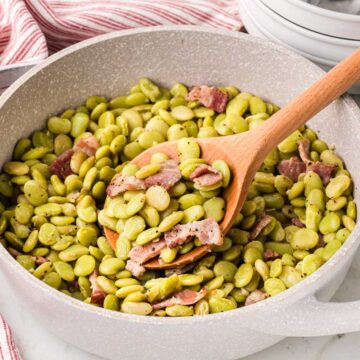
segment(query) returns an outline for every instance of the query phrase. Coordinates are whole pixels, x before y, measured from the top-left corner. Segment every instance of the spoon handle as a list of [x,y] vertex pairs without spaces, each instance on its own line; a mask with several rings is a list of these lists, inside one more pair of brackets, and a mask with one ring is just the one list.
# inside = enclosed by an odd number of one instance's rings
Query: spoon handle
[[[349,89],[353,85],[360,80],[360,48],[342,61],[320,79],[295,98],[287,105],[275,114],[260,127],[253,132],[253,141],[259,145],[259,150],[257,158],[261,163],[268,153],[289,135]],[[329,126],[331,126],[331,119],[329,119]]]

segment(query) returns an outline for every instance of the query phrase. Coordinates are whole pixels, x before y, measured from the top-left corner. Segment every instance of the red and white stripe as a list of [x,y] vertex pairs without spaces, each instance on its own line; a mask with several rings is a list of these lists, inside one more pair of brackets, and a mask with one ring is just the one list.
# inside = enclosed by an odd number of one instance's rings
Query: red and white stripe
[[20,356],[16,347],[13,340],[13,336],[10,328],[5,321],[1,315],[0,316],[0,360],[21,360]]
[[14,64],[20,62],[25,64],[31,61],[37,61],[47,57],[47,49],[45,37],[32,15],[28,10],[24,2],[16,0],[0,0],[0,64]]
[[82,40],[101,34],[117,30],[147,26],[168,25],[207,25],[224,29],[239,30],[242,25],[238,13],[236,0],[95,0],[0,0],[0,66],[14,63],[24,64],[44,59],[51,53]]

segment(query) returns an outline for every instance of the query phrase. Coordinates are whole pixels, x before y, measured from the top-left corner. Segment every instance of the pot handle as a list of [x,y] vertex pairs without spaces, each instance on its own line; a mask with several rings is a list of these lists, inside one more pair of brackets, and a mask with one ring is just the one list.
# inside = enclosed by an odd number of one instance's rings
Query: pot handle
[[287,308],[286,311],[280,311],[276,316],[276,321],[267,321],[265,327],[265,332],[286,337],[291,336],[297,337],[308,336],[322,336],[339,334],[360,331],[360,301],[342,302],[324,302],[319,300],[313,295],[302,300]]

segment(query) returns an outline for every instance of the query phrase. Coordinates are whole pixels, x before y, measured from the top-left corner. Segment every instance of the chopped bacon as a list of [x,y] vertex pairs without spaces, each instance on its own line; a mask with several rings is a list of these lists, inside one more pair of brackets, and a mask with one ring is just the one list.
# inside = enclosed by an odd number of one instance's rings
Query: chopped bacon
[[281,258],[281,255],[275,251],[273,250],[268,249],[264,252],[263,256],[265,261],[279,259],[277,258]]
[[298,217],[293,218],[291,220],[292,224],[300,228],[304,228],[305,226]]
[[96,152],[100,145],[98,141],[95,136],[90,136],[88,137],[82,138],[76,143],[74,147],[73,146],[74,151],[81,151],[87,155],[87,156],[91,156],[95,155]]
[[277,166],[277,168],[280,173],[281,174],[286,176],[292,180],[297,182],[299,174],[306,172],[306,164],[296,157],[292,157],[291,159],[285,160],[280,161],[280,162]]
[[152,305],[154,310],[156,310],[175,305],[192,305],[196,303],[206,296],[207,292],[207,288],[203,288],[198,292],[191,290],[187,289],[180,292],[170,298],[160,302]]
[[316,172],[321,178],[323,182],[324,185],[327,185],[330,180],[333,176],[337,166],[336,164],[330,164],[318,162],[314,162],[314,163],[309,164],[307,170]]
[[166,269],[165,272],[165,276],[168,277],[169,277],[175,274],[178,275],[180,275],[190,271],[195,267],[196,263],[193,262],[177,268],[171,269]]
[[159,255],[161,252],[166,246],[165,240],[161,240],[157,241],[154,241],[149,243],[145,245],[133,247],[130,251],[128,255],[131,260],[137,262],[138,264],[142,264],[151,259]]
[[104,233],[107,241],[111,247],[115,252],[116,249],[116,243],[119,237],[119,234],[116,232],[108,228],[104,227]]
[[181,180],[181,174],[178,165],[177,161],[173,160],[166,160],[161,163],[161,167],[159,171],[155,174],[150,176],[144,180],[145,185],[147,188],[151,186],[158,185],[163,187],[167,190],[174,186],[177,182]]
[[144,190],[147,188],[146,187],[143,180],[139,179],[138,179],[134,176],[125,176],[120,173],[116,175],[115,176],[110,183],[107,188],[107,194],[111,197],[113,197],[123,192],[133,190]]
[[133,276],[138,277],[139,277],[144,274],[144,273],[146,270],[143,266],[135,261],[131,260],[126,261],[126,265],[125,269],[131,272]]
[[247,306],[256,303],[265,299],[269,296],[268,295],[260,290],[255,290],[248,295],[245,302],[245,306]]
[[201,187],[209,186],[214,185],[222,181],[223,177],[221,173],[219,171],[209,165],[203,164],[199,166],[190,174],[190,179],[195,182],[195,184]]
[[265,214],[263,214],[256,222],[250,232],[250,236],[249,236],[251,240],[255,239],[267,225],[271,222],[273,218],[269,215]]
[[191,90],[187,95],[186,99],[192,101],[198,100],[201,104],[219,113],[221,113],[225,111],[227,103],[229,99],[229,95],[215,87],[211,87],[204,85],[199,86],[194,86]]
[[324,247],[326,244],[324,240],[324,238],[323,234],[319,234],[319,240],[317,244],[313,249],[313,250],[317,250],[316,249]]
[[40,265],[44,263],[49,262],[49,260],[44,257],[40,256],[33,256],[35,257],[31,257],[35,260],[36,265]]
[[168,247],[172,248],[185,243],[190,240],[192,236],[197,236],[199,240],[203,244],[222,245],[223,241],[223,236],[219,226],[217,222],[213,218],[209,218],[204,220],[198,221],[190,222],[186,224],[179,224],[175,226],[170,230],[165,233],[165,240]]
[[104,291],[99,287],[96,280],[98,275],[97,271],[95,269],[92,274],[89,277],[89,281],[90,279],[92,293],[91,294],[91,303],[100,305],[101,306],[102,306],[106,295]]
[[302,140],[297,141],[298,149],[301,160],[305,163],[311,161],[310,156],[310,149],[311,141],[306,138],[300,139]]
[[64,179],[68,176],[72,174],[73,174],[70,165],[71,158],[74,153],[74,149],[69,149],[56,158],[49,167],[49,168],[52,173],[57,175],[59,178]]

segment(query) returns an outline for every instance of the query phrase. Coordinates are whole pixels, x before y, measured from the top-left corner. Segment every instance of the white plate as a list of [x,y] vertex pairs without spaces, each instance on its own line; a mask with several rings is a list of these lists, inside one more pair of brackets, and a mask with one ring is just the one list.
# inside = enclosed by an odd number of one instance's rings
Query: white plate
[[347,39],[360,40],[360,15],[347,14],[324,9],[313,5],[300,0],[260,0],[269,8],[286,19],[307,29],[331,36]]
[[266,30],[280,40],[294,48],[298,49],[312,55],[325,59],[336,62],[340,61],[355,50],[360,47],[360,41],[352,40],[346,40],[323,35],[303,28],[285,19],[271,10],[259,0],[239,0],[246,5],[248,12],[252,14],[262,26]]
[[[318,65],[322,68],[327,71],[336,65],[337,61],[332,60],[311,54],[277,37],[274,33],[269,31],[270,26],[265,27],[265,23],[258,20],[262,17],[259,16],[260,12],[256,12],[257,16],[253,16],[254,12],[249,10],[248,4],[250,3],[254,4],[256,0],[241,0],[238,2],[242,20],[249,34],[263,38],[265,38],[280,44],[289,48],[293,50],[312,61]],[[349,93],[356,94],[360,94],[360,83],[350,89]]]

